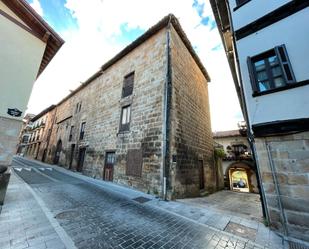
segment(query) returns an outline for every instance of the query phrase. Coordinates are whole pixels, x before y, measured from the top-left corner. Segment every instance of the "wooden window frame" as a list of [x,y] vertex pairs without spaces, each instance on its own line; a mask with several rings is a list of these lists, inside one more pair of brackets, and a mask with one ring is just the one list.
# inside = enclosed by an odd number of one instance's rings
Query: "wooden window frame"
[[[285,89],[288,85],[295,84],[296,80],[288,55],[286,48],[284,44],[282,44],[255,56],[251,57],[247,57],[247,63],[249,74],[250,79],[253,92],[253,96],[262,95],[273,92],[274,90]],[[259,84],[257,75],[257,71],[253,63],[264,60],[266,75],[267,73],[267,79],[270,85],[270,89],[262,91],[259,88]],[[276,87],[274,83],[274,79],[279,76],[274,76],[270,69],[276,66],[280,66],[282,73],[281,75],[284,81],[284,85],[282,86]],[[272,56],[277,56],[278,62],[274,65],[270,67],[268,60],[266,60]]]
[[80,133],[79,140],[83,140],[84,139],[84,135],[85,131],[86,122],[82,122],[81,125]]
[[246,4],[252,0],[235,0],[236,6],[233,10],[234,11],[235,11]]
[[[121,108],[121,112],[120,121],[119,132],[125,132],[130,130],[131,116],[131,105],[126,105]],[[130,110],[125,112],[126,116],[125,119],[126,123],[123,123],[124,111],[124,110],[128,110],[128,109]]]
[[69,136],[69,141],[72,141],[73,133],[74,126],[71,126]]
[[123,85],[122,90],[122,98],[124,98],[132,95],[134,86],[134,81],[135,73],[134,71],[130,73],[124,77]]

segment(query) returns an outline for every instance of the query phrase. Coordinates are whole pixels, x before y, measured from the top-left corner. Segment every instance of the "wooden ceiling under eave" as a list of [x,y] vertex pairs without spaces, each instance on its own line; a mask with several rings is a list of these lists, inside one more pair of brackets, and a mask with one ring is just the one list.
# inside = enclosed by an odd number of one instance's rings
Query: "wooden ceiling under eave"
[[46,23],[40,15],[36,13],[34,9],[24,0],[2,0],[3,3],[9,8],[31,29],[31,33],[37,37],[41,40],[46,43],[46,47],[44,53],[38,72],[37,77],[41,74],[55,55],[64,43],[64,40]]

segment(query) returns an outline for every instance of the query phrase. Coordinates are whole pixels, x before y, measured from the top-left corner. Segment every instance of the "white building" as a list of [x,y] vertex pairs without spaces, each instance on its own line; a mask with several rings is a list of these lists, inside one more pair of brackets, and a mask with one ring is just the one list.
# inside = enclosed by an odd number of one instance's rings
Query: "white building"
[[255,153],[262,190],[262,196],[266,217],[272,227],[286,236],[309,241],[309,82],[309,1],[303,0],[274,0],[270,1],[252,0],[210,0],[229,63],[244,115],[248,124],[248,136]]
[[22,116],[24,116],[28,101],[32,88],[34,82],[44,70],[53,57],[57,52],[64,42],[53,30],[31,7],[25,0],[0,0],[0,76],[1,74],[0,85],[1,92],[0,99],[0,165],[11,165],[12,155],[15,154],[18,137],[22,124]]

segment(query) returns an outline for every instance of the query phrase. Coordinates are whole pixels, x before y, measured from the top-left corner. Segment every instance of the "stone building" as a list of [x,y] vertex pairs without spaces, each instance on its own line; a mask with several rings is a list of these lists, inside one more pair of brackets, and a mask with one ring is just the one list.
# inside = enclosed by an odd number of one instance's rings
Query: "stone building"
[[27,142],[26,150],[25,154],[31,155],[34,159],[39,159],[44,162],[46,158],[47,154],[47,150],[52,130],[54,120],[55,116],[55,105],[51,105],[51,106],[47,108],[37,115],[31,119],[26,131],[29,137],[28,144]]
[[247,135],[253,150],[256,160],[261,189],[263,205],[267,220],[271,227],[292,240],[298,239],[309,241],[309,100],[309,72],[308,67],[309,47],[309,1],[289,0],[266,1],[252,0],[210,0],[237,91],[248,128]]
[[12,158],[16,151],[16,146],[18,142],[18,136],[23,123],[22,120],[26,110],[28,101],[32,88],[33,84],[47,66],[64,42],[59,36],[32,8],[25,0],[0,0],[0,73],[1,77],[0,112],[0,165],[11,165]]
[[46,148],[41,145],[40,150],[47,149],[46,161],[64,166],[70,169],[80,171],[89,176],[130,186],[146,192],[169,198],[174,198],[199,195],[201,191],[213,191],[215,184],[213,177],[213,141],[210,123],[209,102],[207,85],[210,79],[204,67],[200,61],[176,18],[172,15],[168,15],[127,47],[106,63],[93,75],[85,82],[56,105],[54,113],[55,117],[49,142]]
[[[227,131],[213,132],[213,137],[216,144],[221,146],[225,153],[225,157],[222,160],[222,167],[224,178],[224,185],[225,189],[229,189],[234,191],[243,192],[257,193],[259,192],[257,179],[256,174],[256,166],[252,158],[250,146],[245,133],[239,130],[231,130]],[[239,182],[241,178],[244,183],[244,186],[239,186],[238,182]]]
[[32,128],[32,124],[31,119],[35,117],[36,115],[28,113],[24,116],[23,121],[19,136],[19,140],[17,148],[17,154],[22,155],[24,155],[26,151],[26,149],[30,140],[31,132]]

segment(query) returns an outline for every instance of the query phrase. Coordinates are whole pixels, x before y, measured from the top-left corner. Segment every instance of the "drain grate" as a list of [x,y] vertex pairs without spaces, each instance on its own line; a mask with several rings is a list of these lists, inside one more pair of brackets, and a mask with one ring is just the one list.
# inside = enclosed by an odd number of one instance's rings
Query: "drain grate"
[[59,213],[54,217],[57,219],[73,219],[79,216],[79,213],[77,211],[71,210],[66,210],[68,211],[64,211]]
[[292,249],[309,249],[309,247],[305,245],[303,245],[299,243],[290,241],[289,244],[289,248]]
[[134,198],[133,200],[140,203],[144,203],[150,201],[151,199],[143,197],[136,197],[138,198]]

